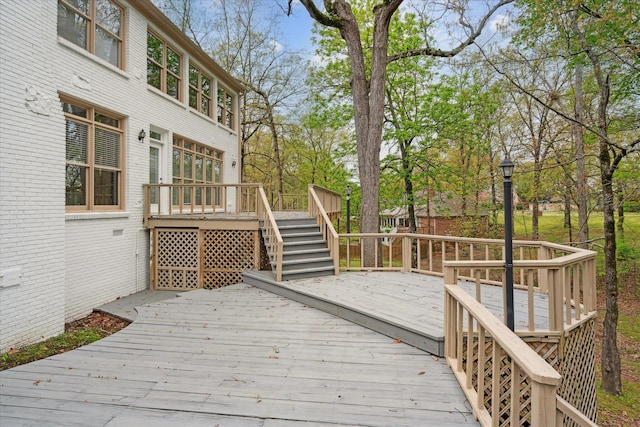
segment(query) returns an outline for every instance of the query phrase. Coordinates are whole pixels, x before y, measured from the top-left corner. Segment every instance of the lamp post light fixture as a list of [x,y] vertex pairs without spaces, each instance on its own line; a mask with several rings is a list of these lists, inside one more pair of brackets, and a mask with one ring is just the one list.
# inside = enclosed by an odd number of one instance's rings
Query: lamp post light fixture
[[504,219],[505,247],[505,271],[506,315],[506,324],[513,332],[515,327],[514,322],[514,299],[513,276],[513,233],[512,202],[513,198],[512,193],[512,184],[511,179],[514,169],[514,164],[509,158],[505,158],[499,165],[503,178],[504,192],[503,190],[504,206]]
[[347,214],[346,223],[346,233],[350,233],[350,216],[351,218],[350,211],[350,199],[352,191],[350,185],[347,185],[345,193],[346,197],[346,216]]

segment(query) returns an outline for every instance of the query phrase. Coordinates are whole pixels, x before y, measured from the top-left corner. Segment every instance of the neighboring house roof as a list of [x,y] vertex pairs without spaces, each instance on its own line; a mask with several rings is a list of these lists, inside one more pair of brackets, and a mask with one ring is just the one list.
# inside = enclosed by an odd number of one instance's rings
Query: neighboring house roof
[[199,46],[185,34],[160,10],[153,4],[151,0],[139,0],[131,3],[148,21],[148,22],[164,32],[181,48],[189,52],[189,54],[204,66],[215,72],[217,78],[231,89],[239,93],[245,92],[246,88],[237,79],[233,77]]

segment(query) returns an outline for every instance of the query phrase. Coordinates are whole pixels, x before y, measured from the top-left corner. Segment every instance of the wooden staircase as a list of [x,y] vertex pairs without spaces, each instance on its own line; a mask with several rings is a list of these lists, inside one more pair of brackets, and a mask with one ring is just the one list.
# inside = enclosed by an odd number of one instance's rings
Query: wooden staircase
[[[283,242],[282,280],[292,280],[304,278],[333,275],[335,271],[333,261],[319,227],[313,217],[296,217],[294,218],[282,218],[276,220]],[[268,239],[264,233],[264,229],[261,224],[266,247],[269,248]],[[273,260],[273,255],[269,254],[270,259]],[[272,267],[275,272],[275,267],[272,261]]]

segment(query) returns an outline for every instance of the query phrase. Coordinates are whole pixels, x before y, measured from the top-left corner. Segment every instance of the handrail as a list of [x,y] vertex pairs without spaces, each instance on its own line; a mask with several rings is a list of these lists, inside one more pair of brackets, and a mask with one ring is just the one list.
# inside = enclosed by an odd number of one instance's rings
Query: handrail
[[[403,233],[342,234],[338,236],[345,253],[341,253],[340,262],[343,270],[408,271],[425,274],[444,276],[446,268],[454,268],[458,279],[476,283],[476,300],[481,301],[481,284],[503,286],[504,274],[504,240],[482,239]],[[579,323],[593,317],[596,309],[595,252],[541,241],[514,241],[514,288],[527,291],[527,334],[544,333],[559,334],[569,330]],[[534,303],[534,293],[546,293],[549,297],[548,313],[549,329],[536,329],[535,310],[540,310]],[[363,255],[356,252],[364,239],[374,239],[379,243],[374,245],[375,267],[362,267]],[[359,257],[360,264],[352,262]]]
[[[556,407],[556,391],[561,382],[562,377],[540,356],[477,301],[458,286],[446,284],[445,289],[445,357],[473,408],[482,426],[493,426],[504,412],[508,411],[513,425],[521,425],[521,418],[529,420],[529,425],[540,426],[550,426],[556,424],[556,411],[549,410]],[[484,368],[489,358],[492,367],[489,372]],[[508,366],[508,374],[502,371],[503,366]],[[530,389],[529,393],[523,392],[526,384]],[[485,403],[486,395],[491,396],[490,402]],[[484,350],[490,345],[490,356]],[[483,351],[473,351],[479,348]]]
[[[329,190],[310,184],[308,190],[309,197],[308,212],[311,216],[315,218],[321,229],[324,240],[326,241],[334,264],[334,271],[337,276],[339,273],[339,238],[331,220],[330,215],[339,215],[341,211],[340,204],[340,195]],[[329,206],[328,211],[325,207],[325,203]],[[323,196],[320,198],[319,192]]]
[[580,427],[598,427],[598,425],[592,421],[570,404],[566,400],[559,396],[556,396],[556,426],[562,426],[565,424],[564,419],[565,416],[569,418],[576,425]]
[[268,245],[268,252],[273,254],[273,263],[276,269],[276,280],[281,282],[282,278],[283,244],[283,240],[276,221],[269,204],[265,193],[261,185],[258,189],[258,194],[257,213],[259,220],[263,221],[265,243]]
[[148,226],[151,219],[157,217],[205,218],[210,215],[255,215],[257,199],[256,194],[260,184],[219,184],[210,183],[206,184],[143,184],[144,204],[144,226]]

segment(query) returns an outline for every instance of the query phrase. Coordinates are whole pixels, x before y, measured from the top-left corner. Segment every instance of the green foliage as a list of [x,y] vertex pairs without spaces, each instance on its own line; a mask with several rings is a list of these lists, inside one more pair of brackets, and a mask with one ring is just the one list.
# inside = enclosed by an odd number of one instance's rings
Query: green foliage
[[30,345],[17,350],[13,350],[3,354],[0,361],[0,370],[3,370],[61,353],[89,344],[110,334],[98,328],[87,328],[65,333],[36,344]]

